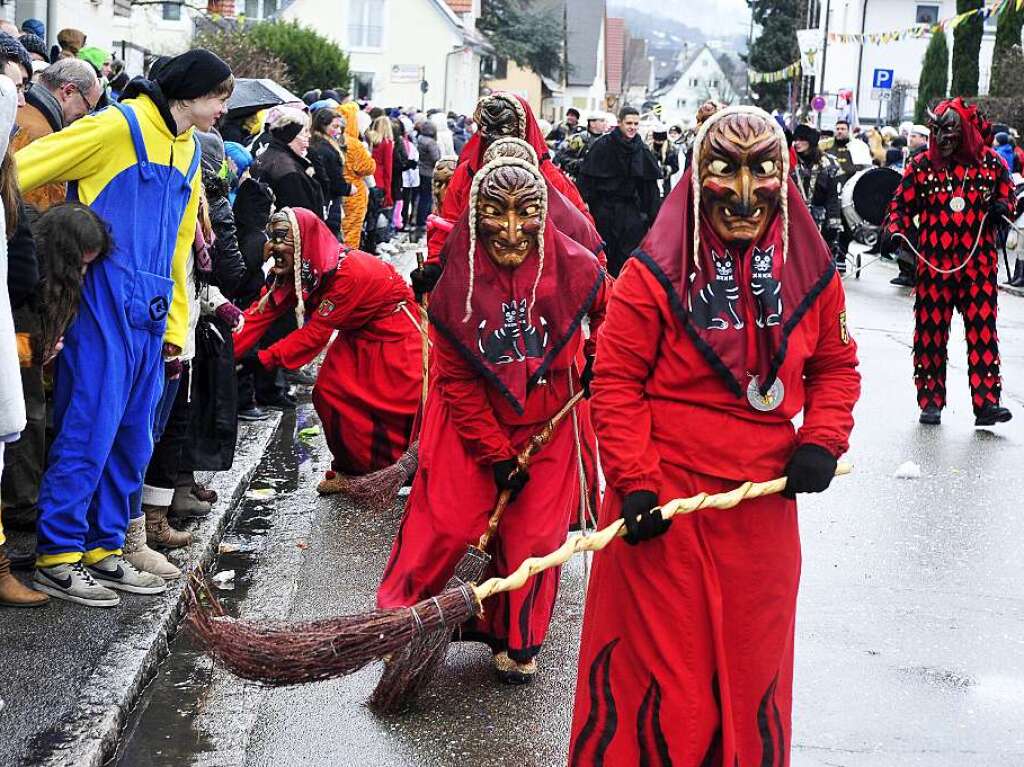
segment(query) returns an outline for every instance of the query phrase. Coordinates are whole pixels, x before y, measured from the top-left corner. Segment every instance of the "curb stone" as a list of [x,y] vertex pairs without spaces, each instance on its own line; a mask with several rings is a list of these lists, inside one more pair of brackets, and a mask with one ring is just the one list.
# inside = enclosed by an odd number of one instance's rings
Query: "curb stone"
[[[75,711],[62,725],[42,734],[44,741],[51,745],[47,753],[29,753],[23,763],[27,767],[101,767],[115,750],[121,729],[168,650],[168,643],[184,613],[184,578],[168,583],[168,590],[140,616],[137,632],[111,644],[84,686]],[[221,496],[212,512],[193,531],[193,542],[188,551],[189,560],[181,566],[184,573],[196,566],[205,567],[216,557],[218,543],[281,421],[281,413],[275,412],[266,422],[240,423],[238,444],[233,469],[215,474],[209,486]]]

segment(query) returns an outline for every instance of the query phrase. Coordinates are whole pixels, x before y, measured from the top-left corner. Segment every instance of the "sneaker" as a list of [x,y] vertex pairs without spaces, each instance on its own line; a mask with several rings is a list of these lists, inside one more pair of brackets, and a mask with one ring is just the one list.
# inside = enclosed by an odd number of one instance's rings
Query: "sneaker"
[[270,413],[263,409],[257,406],[241,410],[236,414],[239,420],[252,422],[265,420],[270,417]]
[[88,569],[81,562],[60,564],[49,567],[37,567],[33,577],[33,588],[56,598],[65,600],[92,607],[116,607],[120,602],[119,594],[97,583]]
[[113,589],[137,594],[154,595],[166,591],[167,585],[163,578],[155,574],[141,572],[122,556],[113,554],[88,567],[88,570],[99,583]]
[[1007,408],[992,404],[986,404],[976,415],[975,426],[991,426],[1000,423],[1008,422],[1013,417],[1011,412]]
[[920,423],[926,425],[937,425],[941,424],[941,409],[934,405],[929,405],[923,409],[920,415],[919,420]]

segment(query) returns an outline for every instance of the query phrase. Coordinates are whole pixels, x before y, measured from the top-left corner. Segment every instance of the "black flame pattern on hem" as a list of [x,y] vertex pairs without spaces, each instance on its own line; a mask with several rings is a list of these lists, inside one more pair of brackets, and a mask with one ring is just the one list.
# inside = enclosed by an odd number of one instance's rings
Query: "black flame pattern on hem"
[[[571,767],[603,767],[606,753],[617,728],[618,722],[617,708],[611,688],[610,673],[612,653],[621,639],[617,637],[607,643],[601,650],[591,665],[588,676],[588,684],[590,696],[590,710],[586,721],[581,731],[571,758]],[[590,741],[597,731],[598,726],[602,727],[599,736],[591,751],[587,751]]]

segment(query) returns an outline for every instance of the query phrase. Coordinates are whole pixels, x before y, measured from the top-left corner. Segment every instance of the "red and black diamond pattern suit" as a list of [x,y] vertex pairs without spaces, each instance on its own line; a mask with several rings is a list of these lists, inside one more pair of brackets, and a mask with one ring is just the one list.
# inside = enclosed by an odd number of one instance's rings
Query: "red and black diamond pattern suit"
[[[889,233],[903,232],[925,260],[942,270],[960,269],[947,275],[918,259],[915,303],[914,372],[918,403],[922,409],[933,405],[943,409],[946,403],[946,369],[948,336],[954,308],[963,316],[968,353],[968,374],[975,414],[986,404],[999,405],[1001,387],[997,333],[997,271],[996,222],[986,221],[974,257],[964,266],[975,244],[983,217],[993,204],[1002,200],[1011,211],[1013,188],[1005,165],[992,150],[986,150],[979,164],[952,163],[942,168],[936,167],[925,152],[910,162],[892,201],[886,226]],[[966,205],[960,213],[951,209],[951,200],[962,195]]]

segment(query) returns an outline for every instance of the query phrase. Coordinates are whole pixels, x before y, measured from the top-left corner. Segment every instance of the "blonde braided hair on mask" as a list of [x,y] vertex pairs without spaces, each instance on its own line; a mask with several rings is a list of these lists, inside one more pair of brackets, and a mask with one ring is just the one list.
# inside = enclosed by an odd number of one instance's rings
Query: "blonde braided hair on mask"
[[531,297],[526,321],[530,322],[538,288],[545,264],[545,236],[547,225],[548,197],[545,179],[537,167],[519,158],[513,157],[500,157],[482,167],[474,176],[470,191],[469,206],[469,282],[465,302],[465,314],[462,323],[468,322],[472,313],[472,298],[475,282],[475,262],[477,214],[477,205],[480,187],[484,180],[500,168],[513,167],[523,169],[533,177],[541,199],[541,225],[538,234],[538,271],[532,287]]
[[[293,260],[293,267],[294,287],[296,298],[295,313],[299,328],[304,324],[305,307],[302,286],[301,270],[302,266],[301,257],[302,248],[301,237],[301,232],[299,228],[297,218],[291,208],[286,207],[277,211],[285,214],[288,218],[295,242]],[[257,306],[259,313],[264,312],[273,292],[271,287],[261,298]]]
[[474,121],[479,125],[483,124],[481,118],[484,110],[490,101],[503,101],[509,104],[517,114],[517,137],[525,137],[527,126],[527,122],[526,113],[523,105],[513,93],[502,91],[496,91],[479,99],[474,112]]
[[789,151],[784,131],[777,121],[762,109],[751,106],[730,106],[716,112],[706,119],[699,129],[693,144],[692,166],[694,170],[692,175],[693,217],[694,224],[693,237],[693,257],[697,270],[701,269],[699,256],[700,240],[699,217],[700,213],[701,191],[700,165],[703,143],[709,130],[722,119],[735,115],[749,115],[761,118],[773,129],[780,146],[782,173],[782,181],[780,205],[783,226],[782,241],[782,256],[784,265],[788,257],[789,241],[788,183],[789,175]]
[[531,144],[523,139],[512,137],[502,137],[495,140],[484,153],[482,160],[484,165],[500,157],[515,157],[532,162],[533,166],[538,164],[537,152]]

